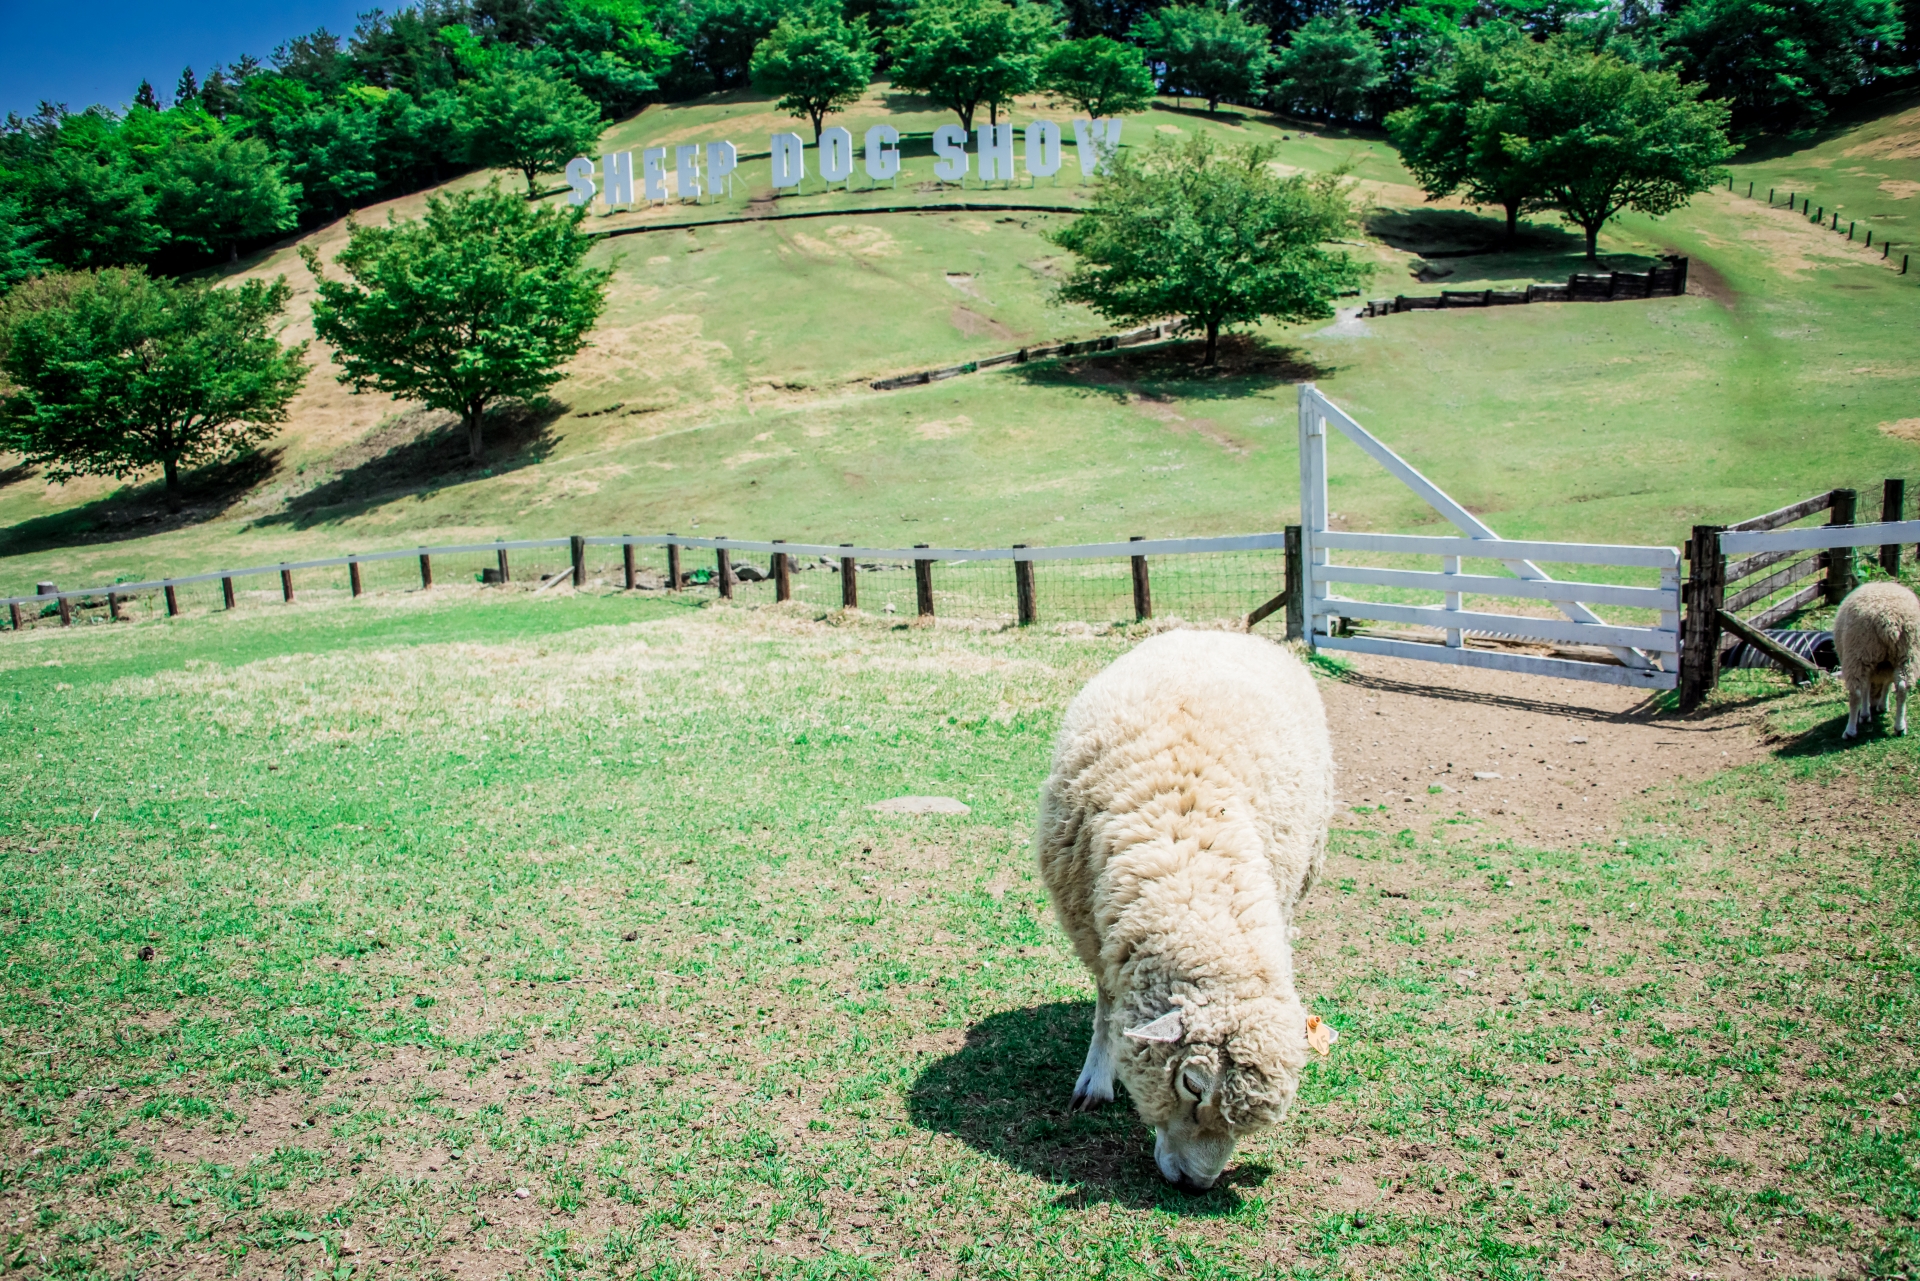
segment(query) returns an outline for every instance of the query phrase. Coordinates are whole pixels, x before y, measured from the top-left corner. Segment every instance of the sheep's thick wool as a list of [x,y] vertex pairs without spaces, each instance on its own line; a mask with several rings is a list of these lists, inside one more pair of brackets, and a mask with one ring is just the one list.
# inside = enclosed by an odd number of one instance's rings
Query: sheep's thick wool
[[1887,580],[1864,584],[1848,595],[1837,612],[1833,627],[1840,674],[1847,694],[1849,714],[1844,737],[1852,737],[1877,714],[1885,711],[1890,688],[1898,701],[1893,730],[1900,735],[1906,733],[1906,704],[1920,674],[1920,598],[1901,584]]
[[[1276,1122],[1291,1105],[1307,1052],[1305,1013],[1294,987],[1289,938],[1293,911],[1322,869],[1333,800],[1331,751],[1322,703],[1307,668],[1282,646],[1245,634],[1181,631],[1148,639],[1096,676],[1069,706],[1042,794],[1035,852],[1061,924],[1095,980],[1100,999],[1083,1091],[1102,1102],[1116,1073],[1165,1148],[1170,1131],[1210,1137],[1222,1166],[1235,1136]],[[1111,1054],[1104,1097],[1086,1081],[1101,1075],[1100,1054]],[[1219,1167],[1191,1176],[1209,1183]]]

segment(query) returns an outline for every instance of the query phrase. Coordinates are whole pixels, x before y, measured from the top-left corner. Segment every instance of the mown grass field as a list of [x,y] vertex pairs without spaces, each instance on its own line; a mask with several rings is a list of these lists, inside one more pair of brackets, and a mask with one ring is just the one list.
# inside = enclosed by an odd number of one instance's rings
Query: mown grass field
[[[1691,256],[1690,296],[1613,306],[1541,306],[1265,328],[1232,353],[1222,374],[1196,377],[1189,347],[1026,366],[888,394],[870,391],[870,379],[1104,329],[1092,313],[1051,300],[1064,260],[1042,237],[1070,215],[1037,212],[861,215],[862,193],[763,200],[765,160],[753,160],[731,209],[846,209],[846,216],[622,236],[594,250],[616,270],[605,322],[549,405],[501,414],[487,464],[472,469],[441,418],[343,391],[322,364],[289,427],[255,463],[209,475],[179,514],[146,491],[101,480],[54,488],[20,467],[0,472],[0,585],[13,592],[46,578],[64,585],[466,538],[676,530],[824,541],[1034,543],[1274,529],[1295,517],[1294,383],[1311,378],[1505,535],[1679,543],[1693,521],[1734,521],[1839,483],[1871,491],[1920,462],[1920,365],[1907,342],[1920,282],[1795,214],[1721,190],[1660,221],[1627,216],[1602,239],[1607,262],[1631,268],[1664,251]],[[1369,208],[1353,249],[1377,265],[1369,297],[1564,276],[1582,265],[1576,238],[1538,218],[1516,254],[1489,253],[1497,223],[1466,209],[1425,207],[1383,140],[1224,110],[1218,117],[1164,103],[1127,123],[1127,144],[1196,131],[1279,141],[1282,164],[1308,172],[1350,165]],[[1905,141],[1911,111],[1898,105],[1736,168],[1740,178],[1819,173],[1896,231],[1920,168]],[[1071,158],[1061,187],[924,192],[924,134],[938,114],[881,86],[844,123],[893,118],[910,136],[902,199],[1073,203],[1086,195]],[[610,132],[611,146],[749,135],[789,126],[761,101],[734,96],[648,111]],[[1352,528],[1418,530],[1432,516],[1373,466],[1335,446],[1334,507]],[[289,245],[242,269],[289,276],[298,292],[288,336],[305,337],[309,282]],[[344,242],[339,224],[314,236],[325,253]],[[653,213],[655,220],[713,215],[705,208]],[[1015,121],[1049,109],[1023,102]]]
[[[1657,785],[1601,839],[1540,849],[1496,836],[1463,809],[1407,822],[1369,805],[1342,819],[1326,875],[1299,920],[1303,994],[1342,1034],[1331,1056],[1308,1067],[1295,1115],[1241,1152],[1220,1189],[1196,1199],[1162,1186],[1129,1109],[1070,1117],[1063,1109],[1083,1051],[1090,990],[1050,920],[1027,856],[1033,798],[1059,711],[1078,684],[1131,642],[1126,630],[910,628],[799,609],[694,609],[628,597],[515,598],[440,588],[431,594],[19,637],[0,647],[0,1023],[6,1264],[45,1276],[1412,1277],[1909,1275],[1920,1262],[1920,1144],[1913,1131],[1918,738],[1838,744],[1839,694],[1742,673],[1708,716],[1763,716],[1765,759],[1701,782]],[[867,807],[899,794],[951,795],[972,806],[964,817],[887,818]],[[1364,742],[1341,742],[1342,769],[1368,768]]]

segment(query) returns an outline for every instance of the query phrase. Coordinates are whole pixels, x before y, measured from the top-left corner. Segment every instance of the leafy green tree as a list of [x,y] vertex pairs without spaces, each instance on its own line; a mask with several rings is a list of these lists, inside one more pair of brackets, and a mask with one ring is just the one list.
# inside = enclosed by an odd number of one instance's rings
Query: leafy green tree
[[1149,61],[1163,65],[1162,91],[1206,99],[1211,113],[1222,100],[1252,102],[1264,97],[1272,58],[1268,29],[1250,21],[1234,10],[1204,4],[1169,6],[1138,21],[1131,36],[1144,50]]
[[55,264],[83,268],[141,263],[161,250],[168,243],[166,230],[155,218],[154,199],[145,174],[134,158],[111,146],[90,147],[59,142],[44,149],[22,176],[18,198],[38,230],[45,257]]
[[1341,10],[1338,14],[1317,16],[1288,34],[1287,42],[1274,61],[1275,99],[1295,111],[1325,119],[1358,118],[1363,112],[1369,96],[1385,79],[1381,49],[1377,38],[1360,23],[1352,10]]
[[1360,285],[1365,270],[1352,256],[1325,245],[1351,231],[1355,222],[1345,179],[1339,174],[1279,178],[1272,169],[1278,148],[1271,144],[1226,147],[1201,134],[1177,145],[1160,138],[1144,155],[1126,151],[1114,160],[1089,212],[1051,236],[1079,259],[1058,292],[1063,301],[1084,303],[1114,322],[1133,323],[1179,315],[1187,329],[1206,333],[1206,364],[1215,364],[1220,331],[1266,318],[1296,321],[1331,316],[1333,298]]
[[1912,67],[1912,60],[1900,52],[1905,30],[1895,0],[1692,0],[1671,17],[1665,33],[1671,52],[1688,79],[1705,85],[1707,94],[1730,102],[1734,124],[1747,129],[1783,130],[1820,122],[1835,101],[1877,79]]
[[151,278],[139,269],[108,269],[75,277],[45,278],[14,292],[0,310],[0,372],[6,379],[0,398],[0,446],[46,468],[53,480],[88,474],[125,477],[159,465],[170,497],[178,493],[180,468],[232,455],[271,436],[306,378],[305,343],[285,348],[274,335],[275,321],[292,295],[283,278],[218,289]]
[[675,85],[687,94],[734,89],[750,81],[752,53],[777,25],[787,7],[779,0],[690,0],[667,33],[685,50],[676,64]]
[[578,89],[563,79],[531,69],[503,66],[487,74],[469,91],[470,157],[481,166],[515,168],[524,175],[529,200],[537,194],[538,174],[559,170],[573,157],[593,150],[602,128],[598,107]]
[[680,49],[653,28],[650,12],[637,0],[552,0],[545,8],[537,58],[546,66],[579,88],[611,119],[637,109],[659,85],[658,77]]
[[1511,25],[1493,24],[1462,37],[1415,88],[1415,102],[1387,117],[1385,124],[1405,164],[1431,199],[1439,200],[1461,191],[1471,203],[1497,205],[1505,211],[1505,247],[1514,246],[1520,215],[1544,208],[1541,183],[1507,144],[1508,137],[1525,135],[1518,105],[1508,98],[1507,83],[1528,63],[1544,56],[1544,50]]
[[275,116],[255,128],[285,160],[288,178],[299,187],[302,210],[315,220],[337,216],[369,198],[382,187],[376,156],[380,138],[378,113],[356,99],[344,98]]
[[1039,78],[1041,87],[1074,105],[1083,113],[1094,118],[1143,111],[1151,104],[1155,93],[1154,78],[1137,48],[1103,35],[1063,42],[1053,45],[1040,64]]
[[338,262],[352,282],[329,279],[311,246],[301,252],[319,284],[313,310],[316,335],[333,346],[341,380],[359,391],[379,391],[462,415],[473,459],[482,457],[482,418],[488,405],[503,398],[528,398],[542,393],[562,377],[561,366],[581,349],[602,308],[608,271],[582,265],[591,242],[578,231],[585,210],[535,207],[492,186],[484,190],[432,196],[422,220],[379,227],[353,226]]
[[173,243],[191,246],[207,253],[226,253],[230,261],[237,260],[239,243],[264,238],[292,229],[297,220],[295,205],[300,190],[286,182],[281,165],[261,140],[227,138],[181,144],[167,154],[158,172],[157,218],[169,231]]
[[925,94],[958,115],[963,128],[972,131],[974,113],[983,103],[988,107],[990,122],[997,123],[998,108],[1035,86],[1040,60],[1058,35],[1058,21],[1051,10],[1033,2],[993,0],[922,0],[909,11],[908,20],[893,32],[895,63],[892,82],[898,87]]
[[818,143],[825,115],[858,100],[872,79],[875,61],[873,36],[863,19],[846,20],[835,4],[823,4],[802,12],[786,16],[755,50],[750,68],[755,89],[778,97],[777,108],[811,121]]
[[1554,209],[1585,232],[1587,258],[1597,262],[1597,236],[1603,224],[1626,209],[1657,216],[1677,209],[1727,176],[1722,166],[1735,150],[1727,139],[1728,110],[1722,102],[1701,100],[1703,86],[1682,84],[1675,73],[1643,69],[1607,54],[1594,54],[1554,41],[1507,78],[1504,100],[1512,105],[1517,131],[1505,134],[1507,149],[1519,167],[1536,181],[1542,206]]
[[0,297],[42,273],[47,265],[38,253],[39,246],[35,238],[37,228],[30,223],[18,202],[6,197],[0,197]]

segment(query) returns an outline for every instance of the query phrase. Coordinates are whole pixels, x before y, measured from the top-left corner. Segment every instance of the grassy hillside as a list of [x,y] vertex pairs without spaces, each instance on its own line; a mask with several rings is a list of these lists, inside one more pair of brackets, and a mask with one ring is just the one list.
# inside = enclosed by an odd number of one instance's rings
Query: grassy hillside
[[[185,512],[169,513],[150,490],[100,480],[52,488],[22,467],[0,473],[0,588],[107,579],[455,538],[670,529],[832,541],[1035,542],[1275,528],[1294,516],[1293,382],[1311,377],[1504,533],[1676,541],[1694,519],[1733,520],[1820,488],[1918,470],[1920,366],[1907,342],[1920,294],[1877,256],[1776,207],[1720,190],[1667,219],[1627,218],[1602,239],[1608,264],[1631,267],[1662,251],[1693,258],[1689,297],[1609,306],[1545,306],[1270,328],[1237,347],[1220,375],[1196,376],[1188,351],[1146,351],[978,375],[902,392],[873,393],[870,379],[1107,328],[1093,314],[1050,298],[1064,259],[1043,237],[1070,214],[943,210],[965,201],[1074,206],[1088,197],[1070,150],[1058,185],[933,190],[926,135],[944,116],[882,84],[840,119],[853,130],[889,118],[906,134],[899,191],[771,198],[764,157],[743,161],[732,202],[591,220],[597,228],[740,217],[739,224],[611,237],[593,252],[616,270],[602,327],[548,405],[501,411],[487,465],[471,469],[446,417],[343,391],[321,363],[290,426],[261,458],[205,476]],[[1199,130],[1280,141],[1282,163],[1300,171],[1349,167],[1369,205],[1358,251],[1376,266],[1370,296],[1559,277],[1580,266],[1578,238],[1542,220],[1516,254],[1489,253],[1498,224],[1467,209],[1426,206],[1383,140],[1227,110],[1215,118],[1167,103],[1127,122],[1127,144]],[[1900,111],[1764,162],[1780,172],[1817,171],[1884,195],[1894,220],[1920,172]],[[789,122],[747,95],[651,109],[609,131],[610,148],[730,137],[748,155]],[[1352,527],[1412,528],[1430,517],[1357,454],[1335,457],[1334,507]],[[298,292],[288,333],[304,338],[311,283],[290,244],[241,267],[244,275],[286,274]],[[409,217],[423,202],[414,196],[359,215]],[[929,213],[873,215],[875,203],[925,202]],[[310,237],[328,255],[345,242],[344,224]],[[845,216],[777,222],[782,213],[845,208]],[[1023,101],[1013,118],[1070,113]]]

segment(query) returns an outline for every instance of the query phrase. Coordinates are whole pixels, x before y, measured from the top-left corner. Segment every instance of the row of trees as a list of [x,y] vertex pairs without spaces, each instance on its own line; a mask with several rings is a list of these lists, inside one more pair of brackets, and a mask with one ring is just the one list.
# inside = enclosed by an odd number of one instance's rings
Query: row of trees
[[[131,476],[158,467],[169,499],[178,499],[186,469],[253,447],[275,433],[308,374],[305,343],[284,346],[274,334],[291,292],[283,278],[220,288],[153,277],[138,267],[41,275],[0,300],[0,450],[19,455],[57,481],[80,475]],[[493,188],[431,198],[423,219],[354,228],[338,263],[347,279],[329,277],[310,249],[305,257],[320,283],[313,311],[316,335],[333,347],[342,380],[358,391],[378,391],[461,415],[472,458],[481,457],[483,414],[497,399],[537,397],[559,380],[563,365],[581,349],[603,306],[607,272],[582,263],[591,241],[577,230],[583,211],[541,208]]]
[[1386,123],[1404,162],[1435,199],[1461,192],[1469,201],[1505,209],[1507,245],[1512,245],[1521,215],[1552,209],[1585,232],[1587,257],[1595,258],[1597,234],[1606,222],[1627,208],[1658,217],[1726,176],[1721,166],[1732,156],[1726,103],[1702,100],[1702,87],[1563,37],[1538,43],[1511,26],[1494,25],[1459,39],[1416,91],[1416,103],[1389,116]]

